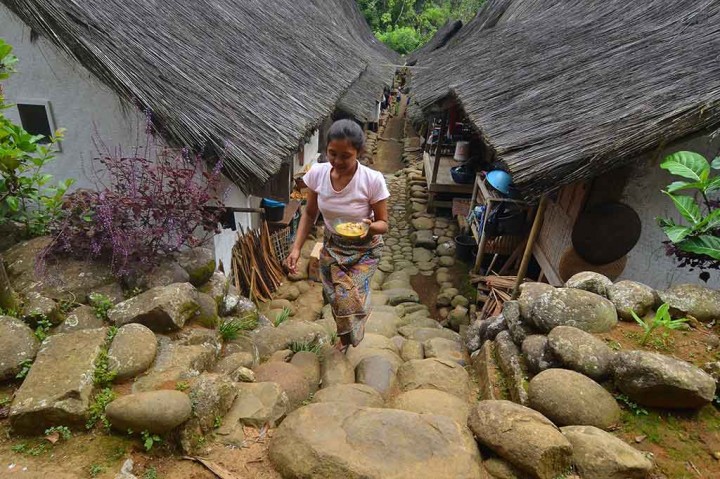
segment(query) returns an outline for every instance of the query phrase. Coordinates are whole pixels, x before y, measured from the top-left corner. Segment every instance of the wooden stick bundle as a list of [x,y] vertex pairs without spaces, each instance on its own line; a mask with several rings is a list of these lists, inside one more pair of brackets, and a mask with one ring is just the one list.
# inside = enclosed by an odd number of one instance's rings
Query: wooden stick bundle
[[264,221],[262,227],[258,230],[243,231],[242,227],[232,252],[235,284],[241,292],[253,300],[266,301],[272,299],[272,294],[280,285],[284,277],[282,267],[270,243],[270,235],[267,225]]

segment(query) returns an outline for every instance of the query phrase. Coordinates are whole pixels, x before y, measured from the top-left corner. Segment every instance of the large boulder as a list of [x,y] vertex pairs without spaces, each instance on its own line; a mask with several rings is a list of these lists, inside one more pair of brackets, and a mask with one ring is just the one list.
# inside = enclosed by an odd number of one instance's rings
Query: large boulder
[[608,278],[600,273],[587,271],[575,274],[565,284],[565,288],[571,288],[585,290],[602,296],[607,297],[609,288],[613,285],[612,281]]
[[402,393],[392,399],[388,405],[389,408],[404,410],[422,414],[431,414],[447,416],[451,418],[463,426],[467,423],[470,407],[466,400],[461,399],[454,395],[442,391],[430,389],[417,389]]
[[94,309],[90,306],[84,305],[80,305],[80,306],[72,310],[56,330],[57,333],[66,333],[86,329],[93,329],[105,327],[105,322],[97,316]]
[[273,382],[280,385],[287,395],[289,402],[290,410],[297,408],[310,396],[310,388],[307,380],[301,369],[294,365],[282,362],[268,362],[257,366],[254,370],[257,382]]
[[197,247],[177,254],[176,259],[179,265],[186,271],[189,276],[189,282],[195,286],[199,287],[208,282],[215,272],[216,264],[212,249],[203,247]]
[[656,353],[641,351],[620,351],[615,355],[612,364],[616,386],[624,393],[637,403],[651,407],[681,409],[692,409],[699,408],[711,402],[714,398],[716,386],[714,379],[699,368],[689,363]]
[[379,335],[366,333],[362,342],[356,347],[349,347],[346,355],[352,366],[355,367],[365,358],[373,356],[380,356],[386,359],[397,369],[402,362],[399,356],[399,350],[393,341],[389,338]]
[[396,377],[397,365],[392,363],[387,359],[381,356],[370,356],[361,360],[356,367],[356,383],[370,386],[384,397],[388,397],[396,386]]
[[554,287],[546,283],[532,282],[524,283],[520,286],[521,295],[518,298],[519,307],[522,318],[526,320],[530,320],[533,306],[536,300],[538,300],[541,296],[554,290]]
[[32,361],[35,357],[39,348],[39,343],[32,330],[21,320],[8,316],[0,316],[0,382],[5,380],[12,379],[21,371],[24,362],[28,361]]
[[457,342],[461,342],[461,338],[459,334],[449,329],[438,327],[426,327],[404,326],[398,329],[398,333],[408,339],[418,341],[423,343],[434,338],[442,338]]
[[633,321],[632,311],[642,318],[651,311],[656,302],[656,294],[654,290],[648,286],[640,283],[625,280],[612,285],[608,290],[608,297],[615,307],[621,319],[628,321]]
[[534,334],[533,328],[521,317],[519,303],[518,301],[506,301],[503,306],[502,316],[504,319],[513,341],[517,346],[521,346],[526,337]]
[[464,366],[470,361],[461,343],[443,338],[433,338],[423,342],[424,358],[435,358],[446,359],[457,363],[462,366]]
[[191,418],[182,425],[179,431],[180,444],[184,453],[196,453],[205,452],[205,445],[204,436],[210,434],[217,426],[218,418],[223,418],[230,409],[237,395],[237,386],[231,379],[224,375],[209,373],[204,373],[192,382],[189,395],[193,403]]
[[80,426],[85,424],[92,394],[95,363],[106,341],[107,328],[101,328],[54,335],[45,340],[25,380],[15,394],[9,413],[10,422],[14,430],[21,434],[39,434],[51,426]]
[[555,479],[567,470],[571,464],[572,448],[569,442],[552,422],[537,411],[509,401],[499,400],[480,401],[471,411],[468,425],[480,443],[525,472],[530,477],[540,479]]
[[541,335],[532,335],[527,337],[522,344],[522,351],[528,371],[533,374],[537,374],[545,370],[560,366],[548,346],[548,341],[547,336]]
[[601,333],[611,330],[617,323],[617,314],[614,304],[607,299],[598,295],[583,290],[566,288],[560,288],[541,294],[533,304],[530,316],[533,324],[541,332],[547,333],[557,326],[573,326],[588,332]]
[[321,388],[326,388],[346,384],[351,384],[355,382],[355,372],[354,367],[345,355],[339,351],[333,349],[324,355],[321,362]]
[[589,425],[604,429],[609,429],[619,423],[621,411],[612,395],[600,385],[582,374],[572,371],[561,369],[549,369],[538,374],[530,381],[528,393],[529,399],[529,406],[543,414],[558,426],[575,425]]
[[193,317],[200,307],[197,301],[197,290],[189,283],[179,283],[163,287],[159,287],[151,289],[117,305],[108,312],[108,319],[117,326],[121,326],[132,323],[139,323],[144,325],[156,332],[168,332],[182,329],[186,322]]
[[307,381],[311,394],[313,394],[318,390],[321,378],[321,370],[320,361],[316,353],[308,351],[299,351],[293,355],[290,363],[300,369]]
[[412,289],[408,288],[399,288],[395,289],[389,289],[383,291],[384,295],[388,298],[388,305],[395,306],[402,303],[411,302],[419,303],[419,297],[417,292]]
[[271,462],[283,477],[302,477],[318,479],[333,479],[341,477],[376,479],[392,478],[399,479],[419,479],[428,478],[463,479],[481,477],[480,458],[477,446],[465,427],[444,416],[422,415],[411,412],[387,409],[360,408],[354,405],[334,403],[319,403],[302,408],[289,415],[276,431],[271,441],[269,452]]
[[238,423],[260,429],[267,424],[274,427],[286,415],[289,409],[288,397],[279,384],[270,382],[261,382],[257,383],[241,383],[236,385],[237,395],[223,423],[228,426]]
[[446,392],[465,400],[469,397],[470,390],[468,373],[463,367],[452,361],[434,358],[430,359],[408,361],[401,366],[398,371],[398,383],[401,390],[405,392],[418,389],[434,389]]
[[153,364],[157,351],[157,340],[155,334],[148,328],[142,324],[132,323],[119,328],[108,351],[108,358],[110,367],[117,372],[117,379],[122,380],[134,377],[144,372]]
[[174,388],[177,382],[186,381],[197,376],[202,372],[207,370],[214,364],[219,353],[218,345],[211,341],[200,344],[184,344],[180,342],[170,342],[167,338],[159,337],[160,344],[154,363],[146,374],[136,379],[131,390],[136,393],[162,389]]
[[669,304],[673,313],[679,316],[689,315],[703,322],[710,322],[714,320],[720,319],[720,291],[693,284],[680,284],[672,287],[665,291],[659,293],[661,301]]
[[105,413],[111,425],[120,432],[125,433],[130,429],[137,432],[146,431],[155,434],[164,434],[172,430],[189,419],[192,413],[192,405],[189,397],[184,392],[169,390],[160,390],[123,396],[110,403],[106,408]]
[[275,352],[289,348],[294,343],[303,343],[320,345],[329,343],[330,339],[330,335],[326,329],[319,323],[301,320],[292,320],[284,322],[277,327],[269,327],[261,328],[251,333],[251,338],[261,358],[267,358]]
[[570,326],[558,326],[552,330],[548,336],[548,345],[554,355],[565,368],[576,371],[596,380],[601,380],[607,377],[611,372],[610,366],[614,353],[603,341],[591,334]]
[[577,471],[583,479],[645,479],[653,468],[653,463],[642,453],[611,434],[591,426],[568,426],[560,429],[572,445],[573,449],[573,463]]
[[312,403],[330,402],[350,404],[361,407],[369,407],[382,408],[384,405],[384,400],[381,394],[373,388],[364,384],[343,384],[326,388],[318,391],[313,397]]
[[15,291],[21,292],[26,295],[31,292],[35,292],[52,299],[60,301],[69,298],[75,298],[80,301],[84,301],[90,293],[121,289],[117,280],[106,263],[85,259],[74,259],[66,256],[49,258],[43,268],[36,268],[36,262],[39,255],[50,243],[52,239],[48,237],[39,237],[18,244],[7,250],[4,254],[4,258],[9,279]]
[[391,338],[397,334],[397,329],[400,319],[395,313],[379,311],[374,310],[370,315],[366,323],[365,329],[366,333],[377,334]]

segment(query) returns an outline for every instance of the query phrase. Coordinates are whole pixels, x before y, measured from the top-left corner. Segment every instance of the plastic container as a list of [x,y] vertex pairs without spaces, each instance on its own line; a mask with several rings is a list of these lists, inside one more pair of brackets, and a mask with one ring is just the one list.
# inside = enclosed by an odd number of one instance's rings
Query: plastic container
[[470,152],[470,141],[458,141],[456,145],[454,156],[454,160],[464,163],[468,161]]
[[477,249],[477,244],[473,236],[460,235],[455,237],[456,251],[456,258],[461,261],[468,264],[474,261],[474,259]]
[[264,198],[261,203],[261,205],[265,212],[265,217],[266,221],[271,222],[277,222],[282,221],[284,214],[285,204],[281,202],[266,198]]

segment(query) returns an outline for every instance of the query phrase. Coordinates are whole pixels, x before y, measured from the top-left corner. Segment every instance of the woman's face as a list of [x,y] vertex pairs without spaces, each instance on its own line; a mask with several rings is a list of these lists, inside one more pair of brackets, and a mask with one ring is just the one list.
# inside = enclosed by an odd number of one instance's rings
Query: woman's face
[[345,139],[339,140],[331,140],[328,145],[327,152],[327,157],[329,162],[335,170],[341,173],[351,171],[355,166],[357,159],[358,151],[349,140]]

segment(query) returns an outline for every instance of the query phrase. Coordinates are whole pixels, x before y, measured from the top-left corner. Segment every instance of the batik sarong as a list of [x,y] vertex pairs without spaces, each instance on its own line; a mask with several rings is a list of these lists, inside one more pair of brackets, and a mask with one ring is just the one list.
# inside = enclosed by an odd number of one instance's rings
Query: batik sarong
[[331,305],[339,336],[343,345],[351,345],[356,346],[362,341],[370,304],[371,279],[377,268],[381,256],[383,245],[382,237],[378,235],[362,240],[350,240],[331,234],[325,241],[320,258],[320,270],[325,298]]

